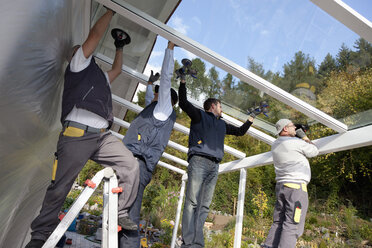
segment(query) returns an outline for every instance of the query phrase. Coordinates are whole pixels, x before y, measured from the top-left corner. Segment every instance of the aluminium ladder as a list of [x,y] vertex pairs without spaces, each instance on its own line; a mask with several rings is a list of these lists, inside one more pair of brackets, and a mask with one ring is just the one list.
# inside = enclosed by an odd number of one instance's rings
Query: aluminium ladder
[[122,192],[122,188],[118,186],[117,178],[112,168],[106,168],[96,173],[92,180],[88,179],[85,183],[87,186],[75,201],[65,216],[53,232],[45,243],[42,248],[54,248],[65,232],[96,189],[102,180],[104,180],[103,201],[102,237],[101,248],[118,248],[118,231],[120,231],[120,227],[118,227],[118,193]]

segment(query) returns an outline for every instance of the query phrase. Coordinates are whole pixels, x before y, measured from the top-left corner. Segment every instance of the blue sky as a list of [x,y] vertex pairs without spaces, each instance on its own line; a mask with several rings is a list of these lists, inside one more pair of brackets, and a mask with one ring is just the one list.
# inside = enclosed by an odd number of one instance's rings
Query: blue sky
[[[196,41],[243,67],[247,67],[247,59],[249,55],[257,62],[263,64],[265,70],[271,70],[275,72],[282,72],[283,65],[291,60],[296,52],[300,50],[314,58],[319,65],[329,51],[334,57],[343,43],[352,48],[355,41],[360,37],[308,0],[215,0],[211,1],[193,0],[183,0],[169,21],[168,25]],[[160,70],[164,52],[167,42],[164,38],[159,37],[149,61],[145,74],[152,70]],[[345,0],[343,1],[370,21],[372,20],[372,0]],[[183,49],[176,47],[175,58],[179,61],[184,57],[192,59],[196,56]],[[225,76],[224,71],[219,76]],[[207,67],[212,66],[207,63]]]

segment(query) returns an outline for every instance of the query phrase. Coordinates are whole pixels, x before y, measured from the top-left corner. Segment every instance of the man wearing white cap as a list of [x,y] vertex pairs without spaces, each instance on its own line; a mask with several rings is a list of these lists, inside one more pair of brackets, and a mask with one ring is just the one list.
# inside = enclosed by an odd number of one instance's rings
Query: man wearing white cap
[[301,236],[304,230],[305,219],[308,206],[308,201],[307,184],[309,183],[311,176],[310,166],[307,158],[314,157],[319,153],[317,147],[310,141],[301,128],[296,130],[296,126],[289,119],[281,119],[276,124],[276,134],[280,137],[272,144],[272,153],[276,176],[276,203],[273,218],[273,223],[269,232],[267,239],[262,247],[269,248],[279,247],[284,248],[291,248],[296,246],[297,239]]

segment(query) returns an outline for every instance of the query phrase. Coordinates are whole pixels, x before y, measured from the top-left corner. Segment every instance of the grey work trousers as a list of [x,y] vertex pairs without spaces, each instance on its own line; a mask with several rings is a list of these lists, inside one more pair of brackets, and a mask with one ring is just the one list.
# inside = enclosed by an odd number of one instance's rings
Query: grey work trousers
[[[276,183],[276,198],[277,198],[273,216],[273,223],[271,227],[267,238],[265,242],[266,247],[281,248],[294,248],[296,245],[297,239],[303,234],[306,214],[308,207],[308,194],[305,184],[293,183],[289,183],[289,185],[298,186],[298,188],[288,187],[288,183]],[[299,213],[298,207],[301,209]],[[298,214],[296,219],[296,213]]]
[[111,167],[116,173],[118,180],[118,185],[123,188],[123,192],[119,194],[118,209],[118,213],[119,217],[127,215],[129,208],[133,203],[136,198],[139,182],[139,168],[137,160],[121,141],[109,132],[101,133],[86,133],[80,137],[72,137],[64,136],[62,131],[57,145],[58,165],[54,183],[51,183],[47,189],[40,213],[31,224],[32,234],[32,239],[46,240],[59,223],[58,216],[59,212],[72,185],[78,174],[89,159],[90,159],[106,167]]

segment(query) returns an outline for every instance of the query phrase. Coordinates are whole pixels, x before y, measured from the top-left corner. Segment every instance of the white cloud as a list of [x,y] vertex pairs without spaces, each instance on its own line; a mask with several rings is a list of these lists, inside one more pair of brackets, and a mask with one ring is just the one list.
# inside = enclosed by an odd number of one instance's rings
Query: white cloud
[[266,36],[267,34],[268,36],[270,32],[267,30],[262,30],[261,29],[260,34]]
[[185,35],[187,35],[187,31],[190,27],[187,25],[183,23],[183,19],[177,16],[173,16],[175,17],[172,17],[170,26],[171,26],[176,30],[181,33]]
[[197,56],[190,52],[184,49],[182,49],[185,55],[185,57],[191,60],[195,58],[197,58]]
[[158,57],[159,57],[165,54],[164,53],[163,51],[152,51],[151,56],[151,57],[155,57],[153,58]]
[[191,18],[192,21],[199,25],[203,24],[202,23],[200,19],[197,17],[195,16]]

